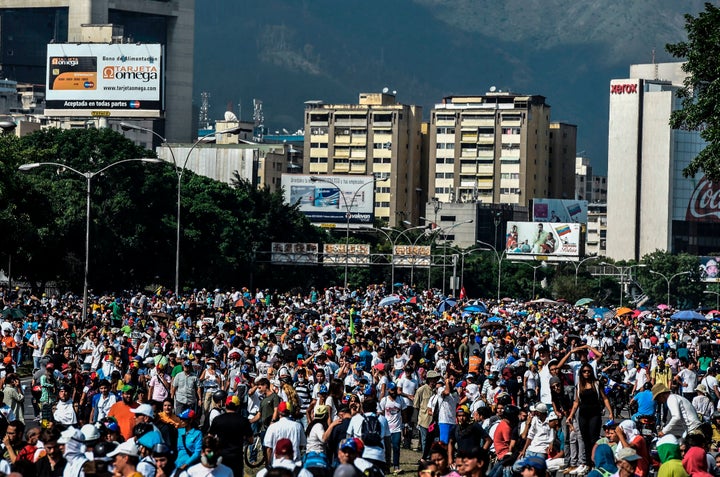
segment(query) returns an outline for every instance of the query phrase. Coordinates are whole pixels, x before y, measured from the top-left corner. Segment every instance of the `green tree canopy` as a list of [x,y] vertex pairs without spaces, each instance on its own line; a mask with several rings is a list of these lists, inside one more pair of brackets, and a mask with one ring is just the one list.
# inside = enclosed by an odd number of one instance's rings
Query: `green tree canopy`
[[682,108],[672,113],[670,122],[671,128],[701,131],[700,135],[707,143],[706,147],[694,158],[684,171],[685,176],[693,176],[701,169],[712,181],[720,180],[720,99],[720,9],[710,3],[705,3],[705,10],[696,16],[685,15],[687,35],[687,41],[666,45],[667,51],[677,58],[684,59],[683,69],[688,75],[684,82],[684,87],[677,92],[682,101]]

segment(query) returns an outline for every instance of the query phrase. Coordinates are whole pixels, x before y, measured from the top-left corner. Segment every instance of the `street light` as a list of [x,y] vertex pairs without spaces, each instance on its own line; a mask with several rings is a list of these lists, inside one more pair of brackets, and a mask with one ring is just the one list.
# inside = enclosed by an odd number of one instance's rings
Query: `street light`
[[180,288],[179,283],[180,249],[181,213],[181,183],[184,172],[192,151],[207,138],[219,134],[235,134],[243,129],[239,126],[221,131],[214,131],[198,138],[191,146],[186,155],[181,167],[179,167],[175,155],[174,150],[163,136],[151,129],[136,125],[131,123],[121,122],[120,125],[124,131],[131,130],[136,130],[146,132],[152,134],[161,140],[163,144],[170,152],[177,177],[177,195],[176,228],[176,248],[175,271],[175,296],[179,297]]
[[[417,226],[401,230],[394,240],[387,233],[386,236],[390,242],[392,247],[391,252],[391,290],[394,290],[395,276],[394,250],[396,245],[401,237],[405,236],[406,233],[413,230],[417,230],[426,228],[425,224]],[[391,231],[395,231],[397,230],[389,227],[382,227],[381,229],[369,228],[375,230]],[[408,239],[408,243],[411,243],[409,237]],[[408,221],[403,221],[404,223],[408,223]],[[414,256],[413,259],[413,266],[414,264]],[[412,276],[411,278],[411,284],[412,282]]]
[[540,264],[535,266],[530,264],[526,262],[513,262],[520,264],[528,266],[532,268],[533,268],[533,277],[532,296],[531,300],[535,299],[536,277],[536,273],[537,269],[546,266],[545,261]]
[[351,208],[358,194],[362,188],[370,184],[375,184],[376,182],[389,180],[388,178],[376,176],[373,175],[373,179],[363,183],[356,189],[351,197],[350,203],[348,202],[342,189],[333,182],[314,175],[309,178],[313,182],[324,182],[334,187],[338,191],[338,195],[342,198],[346,211],[346,230],[345,253],[344,289],[347,294],[348,282],[349,241],[350,229]]
[[708,290],[703,291],[704,294],[714,294],[716,297],[716,305],[715,309],[718,310],[716,309],[720,308],[720,292]]
[[623,289],[624,277],[625,271],[629,272],[628,277],[630,280],[631,276],[633,267],[639,267],[643,268],[648,266],[645,264],[640,264],[632,265],[625,267],[619,267],[613,264],[606,262],[600,262],[599,265],[604,266],[610,266],[614,268],[619,271],[620,277],[619,285],[620,293],[620,307],[624,306],[623,305]]
[[[443,235],[447,245],[447,232],[458,226],[473,223],[474,219],[469,219],[464,221],[444,227],[437,228],[445,233]],[[442,282],[443,280],[442,294],[445,295],[445,289],[446,267],[446,256],[447,256],[446,252],[447,248],[443,248],[443,277]],[[453,285],[453,291],[456,289]]]
[[83,306],[82,317],[83,323],[86,323],[88,303],[88,283],[89,261],[90,220],[91,192],[91,182],[94,177],[117,165],[130,162],[158,163],[162,160],[153,158],[135,158],[121,160],[110,164],[99,170],[94,172],[82,172],[67,165],[53,162],[45,162],[24,164],[18,167],[20,171],[28,171],[43,166],[51,166],[58,167],[69,170],[74,173],[85,178],[87,183],[86,194],[86,225],[85,248],[84,282],[83,291]]
[[572,262],[568,262],[571,263],[575,268],[575,284],[577,287],[578,277],[578,273],[581,266],[584,262],[597,259],[601,257],[593,256],[592,257],[588,257],[582,260],[578,263]]
[[668,278],[665,274],[655,271],[651,269],[650,273],[661,276],[666,280],[667,286],[667,305],[670,306],[670,291],[671,281],[675,278],[682,275],[686,275],[691,273],[690,271],[678,272]]
[[461,257],[461,274],[460,289],[462,290],[464,287],[464,264],[465,256],[470,254],[476,251],[484,251],[488,249],[486,249],[481,247],[477,247],[466,251],[464,251],[460,253]]
[[507,251],[505,249],[501,255],[498,251],[496,247],[489,243],[480,240],[476,240],[476,242],[487,247],[491,247],[488,249],[482,249],[488,251],[492,250],[495,254],[497,259],[498,265],[497,290],[497,299],[498,303],[500,302],[501,282],[501,271],[502,259],[503,259],[502,255],[505,255]]

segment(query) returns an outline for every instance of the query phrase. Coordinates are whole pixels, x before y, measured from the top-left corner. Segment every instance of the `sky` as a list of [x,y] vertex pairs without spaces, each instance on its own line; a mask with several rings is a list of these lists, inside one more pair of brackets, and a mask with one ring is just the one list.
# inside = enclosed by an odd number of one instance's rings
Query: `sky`
[[426,120],[433,105],[452,94],[485,94],[492,85],[504,91],[545,96],[552,107],[550,119],[578,125],[577,153],[590,158],[596,173],[606,174],[609,85],[610,79],[627,77],[630,64],[673,61],[664,46],[685,39],[684,14],[700,12],[704,2],[696,0],[637,0],[633,2],[577,0],[384,0],[268,0],[261,2],[216,0],[212,3],[196,2],[195,83],[194,103],[199,104],[202,90],[211,93],[211,118],[221,118],[230,109],[246,121],[252,118],[252,98],[263,100],[266,125],[273,131],[302,129],[305,100],[322,100],[329,103],[356,103],[360,92],[379,92],[385,87],[396,91],[399,103],[422,105]]

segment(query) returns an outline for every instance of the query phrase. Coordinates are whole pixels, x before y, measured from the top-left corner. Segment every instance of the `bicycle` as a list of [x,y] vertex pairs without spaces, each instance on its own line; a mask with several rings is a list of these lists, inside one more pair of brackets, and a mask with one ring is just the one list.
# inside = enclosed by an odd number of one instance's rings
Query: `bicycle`
[[251,468],[259,468],[265,464],[265,454],[261,437],[258,434],[254,436],[253,440],[250,444],[246,444],[243,451],[245,464]]

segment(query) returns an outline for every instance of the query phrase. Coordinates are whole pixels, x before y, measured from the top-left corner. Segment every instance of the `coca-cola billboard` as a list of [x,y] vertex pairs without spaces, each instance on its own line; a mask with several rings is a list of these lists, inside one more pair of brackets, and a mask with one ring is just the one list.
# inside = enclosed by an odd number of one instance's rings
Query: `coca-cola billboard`
[[710,181],[704,175],[695,188],[689,200],[686,216],[686,221],[703,222],[720,222],[720,184]]

